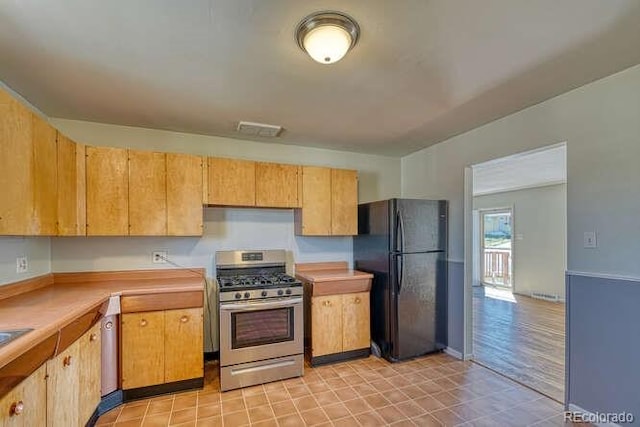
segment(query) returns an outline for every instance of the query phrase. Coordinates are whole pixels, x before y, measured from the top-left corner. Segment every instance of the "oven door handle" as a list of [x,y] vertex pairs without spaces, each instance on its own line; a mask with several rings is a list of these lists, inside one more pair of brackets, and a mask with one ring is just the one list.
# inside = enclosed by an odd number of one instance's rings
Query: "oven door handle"
[[246,303],[236,303],[220,304],[220,310],[227,311],[237,311],[241,310],[245,311],[260,310],[290,306],[302,303],[302,298],[300,297],[298,298],[293,298],[279,299],[275,301],[266,302]]

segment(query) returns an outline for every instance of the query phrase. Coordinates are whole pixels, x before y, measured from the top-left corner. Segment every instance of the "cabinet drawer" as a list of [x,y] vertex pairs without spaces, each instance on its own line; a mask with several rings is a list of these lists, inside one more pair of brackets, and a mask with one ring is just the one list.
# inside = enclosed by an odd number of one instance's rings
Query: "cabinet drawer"
[[121,309],[122,313],[130,313],[152,311],[203,307],[203,291],[194,291],[190,292],[178,292],[154,294],[138,295],[125,296],[121,297]]

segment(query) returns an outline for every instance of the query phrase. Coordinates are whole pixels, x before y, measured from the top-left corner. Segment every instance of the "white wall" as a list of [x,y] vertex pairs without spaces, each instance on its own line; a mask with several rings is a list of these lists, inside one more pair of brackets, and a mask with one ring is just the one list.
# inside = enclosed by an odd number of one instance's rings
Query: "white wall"
[[473,197],[473,209],[484,209],[513,207],[513,231],[515,238],[513,252],[514,289],[516,293],[528,295],[535,291],[565,298],[566,244],[566,184],[561,184]]
[[[51,272],[51,262],[50,239],[47,237],[0,237],[0,285],[16,282]],[[21,256],[26,256],[28,261],[28,269],[27,273],[16,274],[16,258]]]
[[[556,143],[567,141],[567,164],[568,268],[572,270],[640,277],[640,264],[637,257],[640,252],[640,168],[638,164],[640,156],[640,65],[597,81],[407,156],[402,159],[402,196],[450,199],[450,257],[456,260],[463,260],[464,245],[463,212],[464,168],[471,165]],[[596,231],[598,235],[598,249],[583,249],[583,235],[584,231]]]

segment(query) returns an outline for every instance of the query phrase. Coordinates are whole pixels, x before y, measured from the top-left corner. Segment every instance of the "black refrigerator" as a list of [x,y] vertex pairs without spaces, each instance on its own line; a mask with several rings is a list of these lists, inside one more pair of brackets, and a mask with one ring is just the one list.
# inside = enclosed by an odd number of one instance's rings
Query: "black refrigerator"
[[392,199],[358,205],[358,234],[354,239],[354,260],[356,269],[374,274],[371,293],[371,335],[384,357],[391,361],[403,360],[444,349],[447,345],[447,229],[448,204],[446,200]]

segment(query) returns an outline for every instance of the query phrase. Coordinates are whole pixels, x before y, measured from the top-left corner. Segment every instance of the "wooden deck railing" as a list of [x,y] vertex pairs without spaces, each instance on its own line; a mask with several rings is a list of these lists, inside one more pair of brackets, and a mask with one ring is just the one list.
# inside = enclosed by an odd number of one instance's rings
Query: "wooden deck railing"
[[484,248],[484,281],[488,281],[493,284],[504,285],[510,286],[512,282],[511,250],[505,249]]

